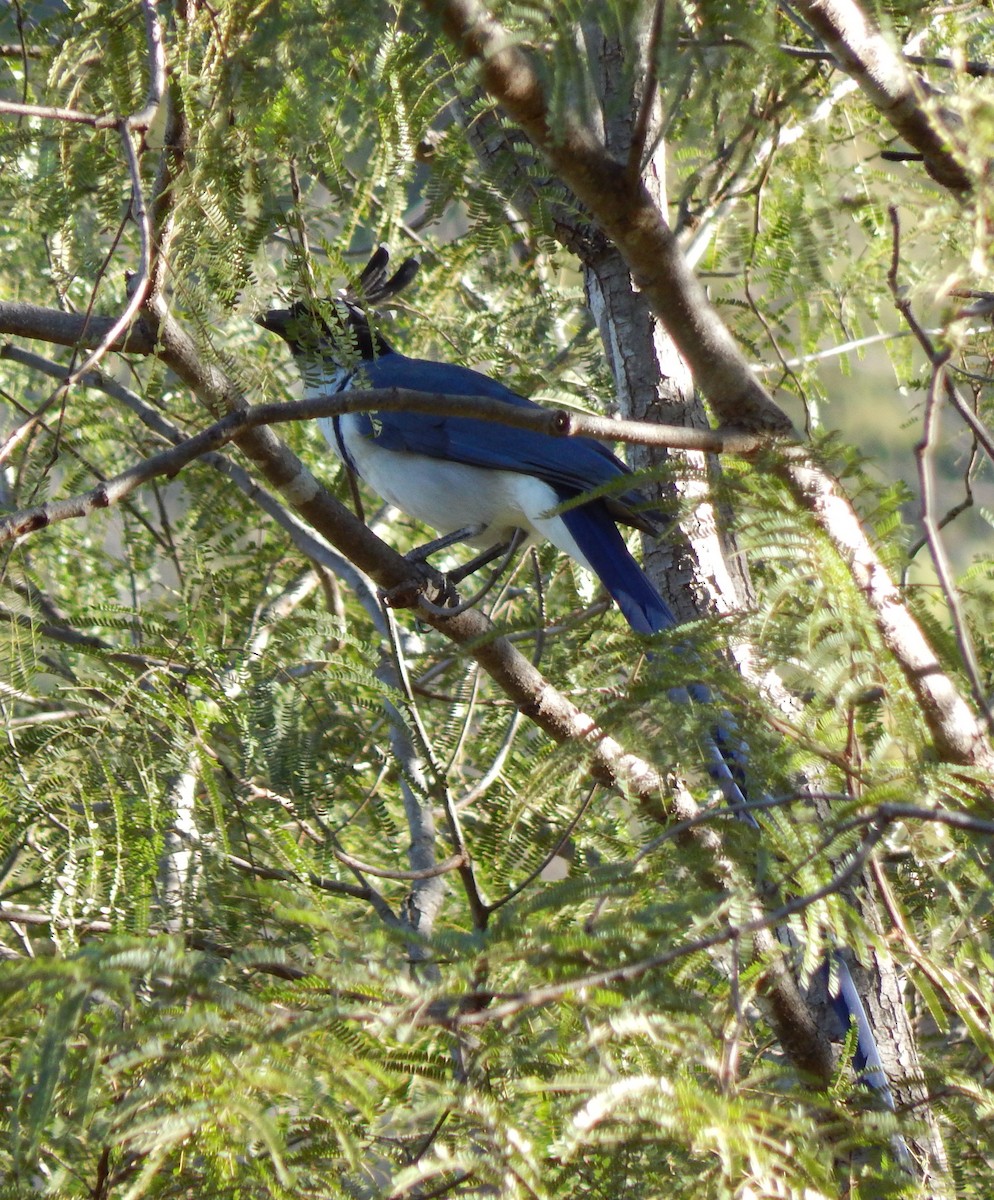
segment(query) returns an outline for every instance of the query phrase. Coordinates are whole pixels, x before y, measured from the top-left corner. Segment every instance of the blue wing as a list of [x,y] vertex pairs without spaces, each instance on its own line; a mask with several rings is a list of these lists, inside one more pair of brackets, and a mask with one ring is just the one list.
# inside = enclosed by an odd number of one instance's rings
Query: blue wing
[[[408,452],[479,467],[532,475],[556,489],[564,500],[631,474],[627,466],[601,443],[582,437],[565,438],[499,425],[491,421],[413,412],[378,412],[361,420],[361,430],[385,449]],[[373,387],[399,387],[451,395],[468,395],[500,400],[517,407],[537,409],[537,405],[489,377],[460,366],[413,359],[391,352],[363,365],[359,374]],[[607,501],[614,517],[648,527],[650,523],[623,509],[640,504],[640,497],[631,490]]]

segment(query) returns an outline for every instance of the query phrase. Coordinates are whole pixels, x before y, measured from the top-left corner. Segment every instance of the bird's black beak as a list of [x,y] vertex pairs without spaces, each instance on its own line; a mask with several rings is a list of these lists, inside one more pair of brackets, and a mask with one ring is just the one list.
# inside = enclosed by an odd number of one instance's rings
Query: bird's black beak
[[290,309],[271,309],[255,317],[255,322],[268,330],[277,334],[287,340],[290,325],[295,319]]

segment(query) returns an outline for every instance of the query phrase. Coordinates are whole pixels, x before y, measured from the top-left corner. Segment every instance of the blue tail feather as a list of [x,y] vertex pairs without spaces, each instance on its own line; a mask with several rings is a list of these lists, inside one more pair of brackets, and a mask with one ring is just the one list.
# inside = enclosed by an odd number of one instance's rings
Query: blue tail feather
[[[853,1064],[861,1080],[882,1096],[888,1108],[893,1110],[895,1106],[869,1020],[847,962],[840,952],[836,951],[833,956],[838,982],[836,989],[829,989],[829,999],[845,1031],[852,1024],[856,1025],[857,1041]],[[822,970],[829,974],[830,968],[827,961]]]
[[592,569],[601,581],[634,631],[648,635],[677,626],[677,618],[630,553],[622,535],[603,503],[594,503],[562,512],[561,518]]
[[[561,517],[587,561],[617,605],[634,632],[649,635],[677,627],[676,617],[628,550],[622,534],[603,505],[594,503],[561,513]],[[829,988],[829,997],[845,1031],[853,1023],[858,1037],[853,1063],[862,1081],[878,1095],[890,1111],[895,1105],[866,1010],[845,959],[836,951],[832,973],[827,962],[823,968],[830,982],[834,974],[836,985]],[[739,737],[732,716],[725,711],[707,739],[708,770],[729,804],[738,807],[738,818],[758,830],[758,822],[748,810],[746,783],[746,749]],[[669,689],[669,697],[677,703],[713,704],[712,690],[697,680]]]
[[[634,632],[648,635],[677,627],[676,617],[630,553],[623,537],[611,516],[601,505],[593,504],[562,513],[563,520],[587,561],[616,603]],[[707,740],[708,772],[718,785],[729,804],[740,808],[747,803],[744,787],[745,777],[742,749],[734,735],[734,723],[729,714],[724,714],[725,724],[715,726]],[[710,689],[701,682],[694,681],[669,689],[669,698],[678,703],[696,702],[708,706],[714,701]],[[755,826],[755,820],[746,812],[742,818]]]

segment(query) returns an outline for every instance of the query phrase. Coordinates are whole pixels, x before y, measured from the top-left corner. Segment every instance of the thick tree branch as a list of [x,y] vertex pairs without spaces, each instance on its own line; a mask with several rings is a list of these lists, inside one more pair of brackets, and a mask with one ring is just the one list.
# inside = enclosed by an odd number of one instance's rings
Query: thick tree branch
[[544,89],[528,55],[476,0],[424,0],[425,9],[438,16],[464,57],[479,64],[483,85],[546,157],[559,177],[570,187],[625,258],[634,279],[685,358],[723,426],[755,431],[789,435],[792,423],[757,382],[739,348],[684,259],[676,239],[640,179],[628,178],[625,164],[608,153],[601,139],[590,129],[567,117],[562,125],[552,125]]
[[107,341],[107,350],[148,355],[154,353],[156,345],[154,334],[145,322],[138,318],[129,328],[122,328],[114,338],[106,338],[116,323],[115,317],[90,316],[88,320],[79,314],[40,306],[24,302],[11,302],[0,300],[0,331],[12,336],[18,336],[58,345],[92,349]]
[[926,169],[933,179],[952,191],[962,194],[972,189],[973,181],[953,150],[948,129],[943,129],[938,115],[928,112],[925,102],[927,90],[922,80],[910,71],[900,55],[853,0],[795,0],[796,7],[823,40],[842,70],[854,79],[870,101],[904,139],[922,155]]
[[985,729],[942,666],[869,541],[854,510],[832,479],[812,464],[799,459],[786,465],[785,476],[800,500],[812,513],[847,563],[872,612],[880,634],[899,665],[927,723],[937,754],[945,761],[956,764],[979,766],[994,772],[994,756]]

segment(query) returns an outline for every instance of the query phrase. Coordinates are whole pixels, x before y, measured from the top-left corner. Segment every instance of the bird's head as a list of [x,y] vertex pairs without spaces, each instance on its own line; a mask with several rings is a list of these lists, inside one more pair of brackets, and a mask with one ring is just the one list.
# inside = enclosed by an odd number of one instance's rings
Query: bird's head
[[391,351],[392,347],[378,330],[371,326],[368,313],[377,305],[399,294],[414,279],[420,264],[417,258],[406,258],[392,276],[388,276],[389,250],[380,245],[357,280],[335,297],[327,300],[299,300],[287,308],[274,308],[256,317],[256,323],[284,338],[297,360],[304,362],[318,361],[330,367],[352,367]]

